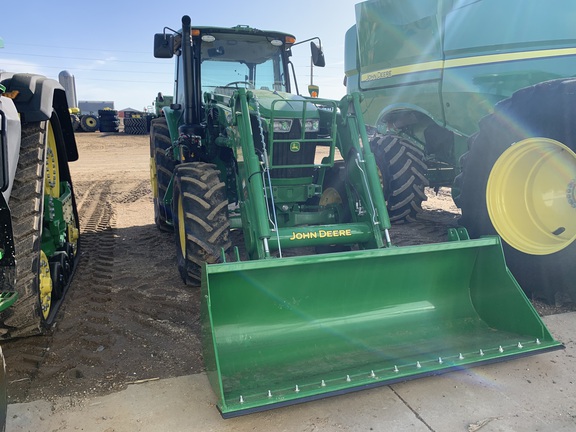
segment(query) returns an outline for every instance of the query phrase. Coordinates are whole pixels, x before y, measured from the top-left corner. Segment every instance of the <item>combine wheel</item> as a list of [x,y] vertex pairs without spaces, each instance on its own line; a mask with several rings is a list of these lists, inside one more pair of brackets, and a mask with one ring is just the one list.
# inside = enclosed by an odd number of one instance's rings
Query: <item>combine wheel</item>
[[80,121],[80,125],[83,131],[88,132],[95,132],[98,130],[98,126],[99,126],[97,117],[93,115],[83,115]]
[[212,263],[220,262],[222,250],[227,251],[232,247],[229,237],[228,203],[225,184],[219,179],[219,172],[214,165],[201,162],[195,162],[179,165],[175,171],[173,195],[173,210],[176,245],[179,273],[186,284],[199,285],[201,278],[201,271],[203,262]]
[[165,198],[175,165],[174,161],[168,152],[171,147],[171,140],[166,120],[163,116],[152,121],[150,137],[150,153],[151,159],[150,164],[154,211],[154,218],[156,226],[163,231],[171,231],[173,227],[168,222],[172,220],[172,216],[171,209],[164,204],[164,198]]
[[421,202],[426,200],[425,187],[429,185],[426,177],[427,167],[423,159],[423,152],[418,148],[408,141],[396,135],[390,134],[376,134],[370,143],[381,177],[384,194],[391,222],[412,222],[421,211]]
[[[486,192],[488,179],[493,166],[502,153],[513,144],[529,138],[549,138],[565,144],[574,151],[576,147],[576,124],[572,121],[576,115],[576,107],[573,96],[576,92],[576,81],[568,79],[551,81],[519,90],[510,97],[496,105],[494,113],[482,119],[479,125],[479,132],[470,138],[469,149],[464,158],[463,171],[456,181],[462,186],[458,201],[463,212],[459,223],[466,227],[472,237],[497,234],[488,213]],[[505,243],[504,246],[507,265],[524,290],[534,298],[540,298],[551,304],[571,298],[576,302],[576,267],[573,260],[576,255],[576,244],[573,243],[564,249],[548,255],[533,255],[521,252]],[[527,185],[532,179],[516,176],[518,180]],[[506,193],[505,185],[497,185],[501,196]],[[523,220],[517,220],[514,224],[518,227],[522,226]],[[517,189],[519,185],[508,185]],[[572,213],[568,217],[575,217]]]
[[[2,337],[7,338],[25,336],[39,333],[43,328],[51,324],[67,288],[67,282],[57,286],[55,291],[53,281],[61,281],[64,276],[60,258],[56,259],[55,255],[64,254],[68,259],[68,280],[73,273],[77,260],[72,258],[77,254],[78,242],[78,231],[76,207],[73,195],[64,205],[65,221],[68,225],[64,234],[68,241],[50,258],[42,249],[43,230],[50,223],[43,218],[44,208],[52,198],[60,198],[62,182],[70,182],[70,178],[62,134],[58,117],[54,113],[50,121],[23,124],[20,156],[10,200],[12,214],[18,278],[16,288],[19,294],[19,300],[11,308],[3,312],[0,318],[7,331]],[[50,273],[53,268],[57,274]]]

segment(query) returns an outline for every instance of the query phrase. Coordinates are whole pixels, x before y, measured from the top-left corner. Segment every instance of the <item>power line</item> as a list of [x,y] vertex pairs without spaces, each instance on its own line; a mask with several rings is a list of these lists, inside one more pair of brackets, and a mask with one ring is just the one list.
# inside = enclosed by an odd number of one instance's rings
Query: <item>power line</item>
[[[84,58],[69,56],[59,56],[40,54],[18,53],[14,53],[6,51],[4,52],[10,54],[10,55],[38,57],[51,58],[55,58],[77,60],[100,61],[110,63],[116,62],[121,63],[144,64],[150,64],[159,65],[162,61],[148,61],[126,60],[111,59],[99,58]],[[309,69],[309,66],[305,65],[299,65],[295,64],[295,69]],[[326,66],[322,69],[341,69],[341,66]]]
[[[73,67],[51,66],[47,66],[37,65],[36,67],[44,69],[54,69],[65,70],[78,71],[101,72],[123,73],[132,74],[143,74],[160,75],[173,76],[173,71],[163,72],[146,71],[122,70],[96,69],[83,68]],[[22,67],[22,64],[18,63],[1,63],[2,67],[12,66],[17,67]]]
[[[40,54],[18,53],[10,53],[8,54],[13,55],[28,57],[38,57],[53,58],[57,58],[77,60],[81,60],[100,61],[110,62],[112,61],[120,63],[135,63],[154,64],[158,64],[158,61],[139,61],[123,60],[113,59],[113,60],[102,58],[88,58],[80,57],[62,56],[48,55]],[[8,53],[6,50],[5,53]]]
[[50,45],[44,45],[21,43],[14,43],[10,42],[10,47],[15,46],[24,46],[45,48],[56,49],[74,50],[85,51],[106,51],[122,53],[141,54],[150,54],[150,52],[141,51],[137,51],[129,50],[131,51],[115,50],[101,49],[97,48],[75,47],[66,47]]

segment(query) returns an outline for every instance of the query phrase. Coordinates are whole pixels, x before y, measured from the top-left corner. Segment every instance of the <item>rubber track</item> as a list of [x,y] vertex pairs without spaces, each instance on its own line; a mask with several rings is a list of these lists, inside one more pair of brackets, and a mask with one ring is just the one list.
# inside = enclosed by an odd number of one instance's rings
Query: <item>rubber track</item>
[[19,300],[8,312],[9,316],[4,320],[4,325],[14,328],[10,332],[10,337],[27,336],[40,333],[42,320],[39,308],[38,289],[38,274],[41,227],[43,220],[44,163],[46,151],[45,147],[47,122],[23,125],[20,155],[13,188],[11,193],[10,204],[12,215],[17,265],[17,290],[19,294]]

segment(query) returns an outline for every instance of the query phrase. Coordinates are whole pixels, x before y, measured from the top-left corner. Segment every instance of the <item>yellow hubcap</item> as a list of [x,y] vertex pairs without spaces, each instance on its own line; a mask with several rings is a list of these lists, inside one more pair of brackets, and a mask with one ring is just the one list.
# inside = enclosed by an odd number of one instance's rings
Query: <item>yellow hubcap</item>
[[571,149],[557,141],[545,138],[531,138],[519,142],[508,148],[494,164],[488,181],[486,193],[487,207],[492,223],[501,237],[513,247],[527,254],[542,255],[558,252],[576,240],[576,197],[574,193],[576,181],[576,155]]
[[342,198],[339,192],[334,188],[328,186],[322,193],[319,204],[322,206],[325,206],[333,204],[343,204]]
[[47,319],[49,315],[51,307],[52,281],[50,274],[49,262],[44,252],[40,250],[39,286],[39,290],[40,304],[43,317]]

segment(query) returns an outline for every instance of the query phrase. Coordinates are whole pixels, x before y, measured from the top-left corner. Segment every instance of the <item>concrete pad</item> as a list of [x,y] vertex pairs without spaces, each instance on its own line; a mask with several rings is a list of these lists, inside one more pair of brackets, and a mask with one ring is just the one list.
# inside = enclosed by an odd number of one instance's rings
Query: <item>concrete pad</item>
[[544,321],[556,339],[564,343],[567,349],[501,363],[484,366],[436,377],[394,385],[393,390],[413,409],[433,431],[456,431],[477,430],[481,427],[483,432],[500,431],[576,431],[576,313],[545,317]]
[[9,405],[7,431],[71,431],[80,430],[88,432],[205,431],[307,431],[448,431],[488,432],[495,431],[576,431],[576,313],[546,317],[545,321],[551,332],[567,346],[565,350],[408,382],[227,420],[221,418],[214,404],[216,400],[205,374],[201,374],[132,385],[126,390],[108,396],[77,400],[64,398],[52,403],[45,401]]

